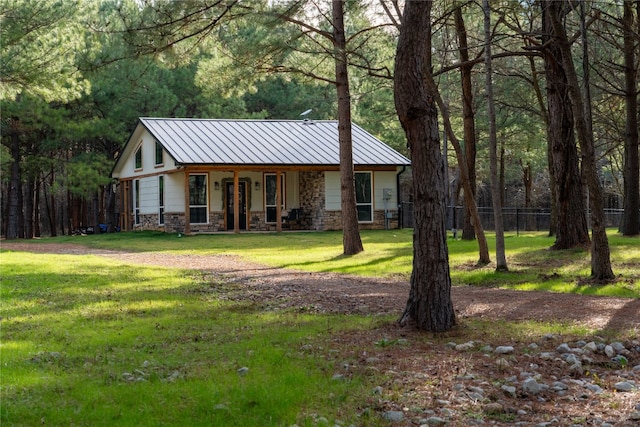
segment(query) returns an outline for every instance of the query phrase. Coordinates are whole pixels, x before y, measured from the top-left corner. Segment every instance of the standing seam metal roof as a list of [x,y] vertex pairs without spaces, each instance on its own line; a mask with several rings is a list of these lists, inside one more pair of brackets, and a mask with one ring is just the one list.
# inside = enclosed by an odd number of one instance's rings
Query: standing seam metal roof
[[[151,118],[140,118],[140,122],[179,164],[248,165],[274,164],[281,165],[339,165],[339,145],[337,121],[316,121],[236,120]],[[357,125],[352,124],[353,158],[355,165],[409,165],[411,161]]]

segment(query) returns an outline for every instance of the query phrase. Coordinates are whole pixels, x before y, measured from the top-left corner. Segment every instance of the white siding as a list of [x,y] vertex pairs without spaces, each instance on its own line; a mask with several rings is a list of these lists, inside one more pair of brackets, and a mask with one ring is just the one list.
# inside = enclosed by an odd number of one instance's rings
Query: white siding
[[[210,207],[210,211],[223,211],[223,196],[222,179],[227,178],[233,178],[233,175],[223,172],[214,172],[216,171],[210,173],[209,187]],[[215,183],[218,182],[219,187],[216,191],[215,187]]]
[[158,187],[157,176],[153,176],[140,179],[140,214],[150,214],[157,213],[158,209]]
[[286,197],[286,209],[295,208],[300,207],[299,192],[299,172],[287,172],[286,175],[285,187]]
[[328,211],[341,209],[340,179],[340,173],[336,171],[326,171],[325,174],[325,206]]
[[[239,176],[242,178],[249,178],[251,181],[251,187],[250,192],[251,196],[250,211],[260,211],[264,210],[263,203],[263,194],[264,190],[263,177],[261,172],[242,172]],[[260,183],[260,188],[256,191],[255,186],[256,181]]]
[[[173,170],[175,169],[174,161],[167,152],[163,149],[163,166],[155,166],[155,146],[156,140],[145,130],[135,145],[131,155],[127,158],[121,174],[122,177],[128,177],[145,175]],[[140,146],[142,149],[142,169],[135,169],[135,154]]]
[[396,187],[396,172],[392,171],[378,171],[373,173],[374,210],[382,210],[385,208],[383,196],[383,190],[387,188],[391,190],[391,198],[387,203],[387,209],[392,210],[397,209],[398,191]]
[[[391,189],[391,198],[387,203],[387,209],[392,210],[397,209],[398,191],[396,187],[396,176],[397,172],[393,171],[374,171],[372,179],[373,187],[374,210],[383,210],[385,207],[383,197],[383,190],[387,188]],[[325,201],[327,210],[341,210],[340,180],[340,173],[335,171],[325,172]]]
[[175,173],[166,175],[165,180],[165,212],[184,212],[184,172]]

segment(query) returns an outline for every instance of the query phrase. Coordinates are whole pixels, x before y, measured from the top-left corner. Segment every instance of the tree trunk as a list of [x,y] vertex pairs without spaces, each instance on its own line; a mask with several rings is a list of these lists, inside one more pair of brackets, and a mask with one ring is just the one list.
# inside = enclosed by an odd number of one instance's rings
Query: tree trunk
[[484,22],[484,32],[485,78],[488,110],[489,128],[490,173],[496,242],[496,271],[508,271],[505,249],[503,219],[502,215],[501,190],[498,172],[497,143],[497,132],[496,125],[495,108],[493,96],[493,77],[491,53],[491,36],[490,7],[487,0],[483,0]]
[[11,120],[10,138],[11,144],[10,148],[11,154],[11,168],[9,186],[7,213],[7,224],[6,239],[17,239],[19,237],[19,225],[21,205],[20,202],[22,189],[21,182],[20,154],[19,119],[14,116]]
[[[465,157],[467,174],[472,192],[471,194],[465,194],[465,210],[462,237],[463,240],[473,240],[476,236],[472,221],[472,217],[470,205],[472,201],[475,201],[476,191],[476,139],[475,118],[473,104],[473,94],[472,81],[471,77],[473,65],[472,64],[460,66],[460,74],[462,90],[463,122],[463,130]],[[463,65],[469,62],[467,34],[462,13],[462,7],[457,7],[454,12],[456,29],[458,40],[460,61]]]
[[[58,233],[57,232],[58,229],[57,224],[57,207],[55,194],[51,191],[49,199],[49,212],[50,233],[52,237],[56,237]],[[50,176],[50,183],[49,187],[50,189],[54,188],[55,178],[55,172],[53,168],[52,168]],[[45,184],[45,192],[47,187]]]
[[547,94],[548,124],[547,135],[549,147],[550,170],[551,184],[555,198],[555,233],[556,239],[552,249],[558,250],[584,246],[589,243],[589,238],[584,195],[580,174],[579,161],[574,133],[573,114],[567,88],[567,79],[561,59],[561,52],[556,39],[551,36],[553,32],[550,15],[554,13],[558,14],[561,11],[550,2],[541,2],[543,17],[543,36],[542,40],[546,47],[543,51],[547,85],[546,90]]
[[[530,162],[527,162],[525,166],[520,160],[523,176],[523,183],[525,190],[525,194],[524,207],[528,209],[532,208],[532,195],[533,183],[532,168]],[[525,226],[525,230],[536,230],[536,223],[535,216],[527,210]]]
[[412,160],[414,204],[414,254],[410,293],[405,310],[399,321],[400,325],[413,324],[419,329],[430,331],[447,331],[455,325],[455,314],[451,298],[451,284],[446,236],[444,163],[441,154],[436,105],[433,94],[428,91],[425,81],[429,63],[431,28],[430,18],[431,2],[407,1],[405,5],[404,16],[397,47],[395,69],[394,96],[397,113],[407,138]]
[[32,174],[28,174],[26,185],[26,197],[24,200],[24,237],[31,240],[34,236],[34,202],[35,182],[34,178]]
[[35,183],[34,197],[35,195],[34,206],[34,237],[41,237],[40,206],[40,200],[41,182],[39,174]]
[[[458,164],[458,170],[461,182],[465,193],[469,194],[473,192],[470,187],[470,184],[465,165],[465,155],[462,150],[461,146],[453,131],[447,108],[441,97],[431,74],[425,73],[425,79],[426,89],[429,94],[433,96],[437,104],[442,109],[442,117],[446,132],[455,151]],[[471,210],[471,218],[478,241],[479,259],[477,265],[485,265],[491,262],[486,237],[480,219],[475,200],[472,200],[472,203],[468,205]]]
[[[556,235],[557,209],[556,211],[556,187],[554,184],[554,170],[552,166],[551,145],[549,142],[547,145],[547,159],[550,182],[551,208],[549,226],[549,237]],[[549,134],[550,122],[548,112],[543,99],[542,91],[539,84],[539,74],[535,65],[534,58],[530,57],[528,58],[530,66],[532,78],[532,84],[540,110],[540,113],[547,129],[548,141],[550,141]]]
[[338,99],[338,127],[340,155],[341,201],[343,233],[343,249],[345,255],[352,255],[364,251],[360,236],[356,203],[353,160],[350,103],[350,95],[347,64],[346,45],[343,16],[343,1],[333,1],[332,6],[336,83]]
[[[554,31],[553,35],[557,38],[561,54],[561,58],[566,74],[569,94],[575,118],[576,130],[582,151],[583,160],[589,191],[589,197],[591,212],[592,233],[591,256],[591,277],[594,281],[603,282],[613,280],[615,276],[612,271],[608,241],[605,225],[604,204],[603,194],[598,177],[595,152],[595,146],[590,126],[585,115],[586,108],[584,103],[571,53],[569,41],[559,16],[551,13],[549,17]],[[562,1],[550,1],[546,3],[557,3],[558,8],[562,6]]]
[[[625,72],[625,95],[626,117],[624,148],[624,210],[622,222],[620,229],[621,233],[626,236],[635,236],[640,234],[640,172],[638,119],[637,74],[635,59],[635,49],[633,25],[634,20],[633,9],[633,1],[628,0],[624,1],[624,50]],[[640,15],[640,3],[636,2],[638,9]],[[638,16],[639,25],[640,29],[640,16]]]

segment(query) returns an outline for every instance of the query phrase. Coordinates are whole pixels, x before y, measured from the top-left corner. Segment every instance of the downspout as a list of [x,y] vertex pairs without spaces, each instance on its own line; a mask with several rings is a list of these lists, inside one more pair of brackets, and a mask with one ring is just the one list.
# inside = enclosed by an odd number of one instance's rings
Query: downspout
[[401,171],[396,174],[396,189],[397,193],[398,213],[398,225],[401,230],[404,226],[403,221],[403,213],[401,195],[402,194],[400,190],[400,175],[406,171],[406,165],[403,165]]

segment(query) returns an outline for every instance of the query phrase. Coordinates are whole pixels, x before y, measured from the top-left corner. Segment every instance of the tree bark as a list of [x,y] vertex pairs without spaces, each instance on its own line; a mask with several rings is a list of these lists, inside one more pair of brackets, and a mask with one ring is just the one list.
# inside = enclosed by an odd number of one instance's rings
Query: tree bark
[[332,1],[333,35],[335,58],[336,85],[338,98],[338,129],[340,153],[341,208],[342,212],[343,238],[343,249],[345,255],[352,255],[364,251],[359,231],[358,217],[356,205],[352,143],[350,97],[344,24],[343,1]]
[[402,325],[413,324],[419,329],[436,332],[450,330],[455,324],[456,319],[451,298],[451,284],[446,236],[444,164],[441,153],[439,137],[436,103],[425,82],[429,62],[431,29],[430,14],[432,2],[408,0],[405,5],[403,22],[397,46],[394,85],[394,96],[397,113],[407,138],[412,160],[414,203],[414,254],[410,293],[405,310],[398,322]]
[[[574,114],[576,131],[583,155],[583,167],[586,173],[586,178],[589,191],[589,200],[591,211],[592,237],[591,252],[591,277],[593,281],[602,282],[613,280],[615,276],[612,271],[608,241],[605,225],[604,200],[602,189],[598,178],[595,151],[595,146],[590,126],[585,115],[586,108],[584,103],[571,53],[570,44],[566,33],[558,14],[550,14],[550,19],[553,30],[553,36],[557,38],[561,56],[561,60],[566,73],[569,95]],[[546,3],[558,3],[558,8],[562,6],[562,1],[550,1]]]
[[498,175],[497,140],[497,132],[496,125],[495,108],[493,96],[493,77],[491,53],[491,35],[490,8],[488,0],[483,0],[484,21],[485,75],[485,88],[487,96],[489,127],[490,172],[495,231],[496,237],[496,271],[508,271],[505,250],[504,233],[501,196],[502,192]]
[[[625,79],[625,96],[626,118],[624,146],[624,165],[623,169],[624,179],[624,197],[623,201],[624,211],[620,232],[626,236],[635,236],[640,234],[640,173],[638,117],[638,99],[637,95],[638,89],[638,81],[635,57],[635,49],[633,25],[634,20],[632,0],[625,0],[624,5],[624,12],[623,16]],[[640,2],[636,2],[638,9],[640,15]],[[640,29],[640,16],[638,16],[638,26]]]
[[469,61],[467,34],[462,13],[462,7],[457,7],[454,12],[455,22],[458,39],[458,48],[461,63],[466,65],[460,65],[460,73],[462,92],[463,127],[465,156],[467,174],[472,192],[470,195],[465,192],[465,210],[462,234],[462,240],[473,240],[476,236],[472,221],[472,217],[470,205],[471,201],[475,201],[476,191],[476,140],[475,117],[473,105],[473,92],[471,75],[473,66]]
[[20,201],[22,189],[21,184],[20,149],[19,125],[20,121],[17,117],[11,117],[10,137],[11,167],[9,186],[9,193],[7,199],[7,222],[6,239],[17,239],[19,237],[19,221],[20,217],[19,212],[21,208]]
[[[458,163],[458,170],[463,189],[468,194],[472,193],[465,165],[465,155],[458,140],[453,131],[448,111],[439,93],[436,85],[433,79],[433,76],[427,73],[425,80],[427,90],[435,99],[437,104],[442,110],[443,123],[447,134],[456,154],[456,158]],[[468,206],[471,210],[470,215],[478,241],[479,259],[477,265],[485,265],[491,263],[486,237],[481,223],[475,199]]]
[[560,250],[583,246],[589,243],[589,238],[584,195],[580,174],[579,161],[574,131],[574,119],[568,92],[566,75],[561,58],[561,52],[556,39],[552,37],[553,31],[550,14],[560,14],[560,8],[550,2],[541,2],[543,17],[543,43],[546,47],[542,50],[545,65],[548,118],[547,138],[549,146],[550,174],[555,200],[555,244],[550,248]]
[[34,177],[30,174],[28,174],[26,185],[26,197],[24,200],[24,238],[28,239],[32,239],[34,236],[34,215],[35,183]]

